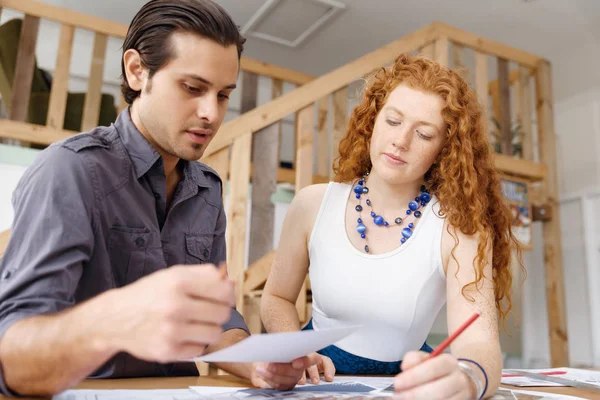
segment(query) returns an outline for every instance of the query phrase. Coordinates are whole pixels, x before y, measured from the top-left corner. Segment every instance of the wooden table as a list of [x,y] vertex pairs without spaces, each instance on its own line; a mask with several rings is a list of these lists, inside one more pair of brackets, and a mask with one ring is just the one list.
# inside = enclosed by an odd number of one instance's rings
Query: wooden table
[[[249,382],[229,375],[223,375],[221,376],[187,377],[165,378],[144,378],[126,379],[86,380],[77,386],[76,389],[182,389],[191,386],[212,386],[235,387],[247,387]],[[600,394],[575,388],[561,387],[547,387],[519,388],[502,385],[506,388],[516,390],[527,390],[559,394],[571,395],[589,399],[600,399]]]

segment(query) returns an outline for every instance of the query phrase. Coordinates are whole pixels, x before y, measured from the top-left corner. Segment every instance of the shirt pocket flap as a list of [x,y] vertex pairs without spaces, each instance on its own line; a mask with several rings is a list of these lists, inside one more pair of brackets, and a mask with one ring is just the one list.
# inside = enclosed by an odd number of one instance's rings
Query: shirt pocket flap
[[213,234],[196,234],[186,233],[185,236],[186,248],[188,255],[192,256],[193,258],[189,260],[192,263],[196,262],[199,260],[202,262],[206,262],[210,259],[213,239]]

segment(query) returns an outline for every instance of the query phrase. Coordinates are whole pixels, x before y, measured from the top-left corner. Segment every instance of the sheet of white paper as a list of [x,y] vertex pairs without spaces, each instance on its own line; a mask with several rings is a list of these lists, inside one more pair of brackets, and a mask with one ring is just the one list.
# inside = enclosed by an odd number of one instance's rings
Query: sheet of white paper
[[246,339],[219,351],[193,359],[193,361],[216,362],[271,362],[286,363],[328,346],[357,331],[361,327],[354,326],[338,328],[326,329],[317,331],[313,330],[267,334],[252,335]]
[[505,399],[508,397],[499,395],[506,393],[511,393],[514,395],[507,398],[512,399],[519,400],[519,394],[526,395],[528,396],[528,400],[531,399],[529,396],[539,396],[539,400],[552,399],[577,400],[587,400],[584,398],[561,394],[556,394],[541,392],[525,390],[514,390],[510,389],[499,388],[497,394],[499,394],[490,398],[490,400]]
[[197,400],[202,399],[195,391],[188,389],[132,390],[94,390],[86,389],[84,390],[69,390],[52,397],[52,400],[120,400],[124,399],[131,400]]
[[[538,373],[542,372],[565,371],[565,374],[555,375],[558,377],[580,382],[583,382],[595,385],[600,386],[600,371],[594,371],[571,368],[550,368],[548,369],[537,369],[523,370],[526,371]],[[565,386],[552,382],[534,379],[526,377],[505,377],[501,378],[501,384],[523,387],[542,387]],[[505,373],[510,372],[510,370],[504,371],[502,372]]]

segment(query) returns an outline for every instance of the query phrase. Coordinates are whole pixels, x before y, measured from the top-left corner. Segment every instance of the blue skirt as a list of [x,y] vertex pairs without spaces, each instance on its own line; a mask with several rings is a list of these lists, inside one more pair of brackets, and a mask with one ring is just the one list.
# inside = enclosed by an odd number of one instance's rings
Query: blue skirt
[[[400,371],[401,361],[389,362],[380,361],[362,357],[353,354],[345,351],[331,344],[330,346],[318,351],[319,354],[329,357],[335,365],[336,370],[336,374],[363,375],[397,375]],[[420,350],[430,353],[434,350],[425,343],[424,343]],[[313,330],[312,319],[302,330]]]

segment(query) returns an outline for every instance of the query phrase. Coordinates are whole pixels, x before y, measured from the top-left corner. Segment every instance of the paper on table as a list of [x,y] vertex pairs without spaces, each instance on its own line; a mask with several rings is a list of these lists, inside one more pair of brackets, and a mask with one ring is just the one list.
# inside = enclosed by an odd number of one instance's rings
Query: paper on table
[[190,389],[146,390],[97,390],[85,389],[83,390],[68,390],[51,398],[54,400],[120,400],[124,399],[131,400],[196,400],[199,398],[197,393]]
[[[548,369],[524,369],[523,371],[538,373],[544,372],[565,371],[565,374],[557,375],[558,377],[580,382],[596,385],[600,388],[600,371],[594,371],[571,368],[550,368]],[[565,386],[557,383],[520,376],[521,377],[505,377],[501,378],[501,383],[503,384],[522,387],[542,387]],[[502,372],[507,372],[512,370],[505,370]]]
[[285,363],[290,362],[297,358],[304,356],[328,346],[357,331],[361,327],[355,326],[328,329],[253,335],[229,347],[201,357],[194,358],[193,361],[216,362],[270,362]]
[[[525,399],[529,400],[538,399],[542,400],[549,399],[574,400],[587,400],[584,398],[569,395],[548,393],[544,392],[531,391],[527,390],[515,390],[509,389],[499,388],[497,393],[489,399],[492,400],[503,400],[508,399],[513,400]],[[510,395],[510,397],[504,396],[505,394]]]

